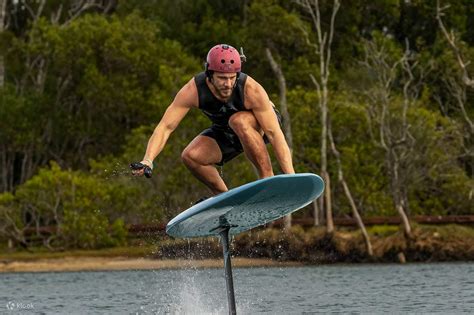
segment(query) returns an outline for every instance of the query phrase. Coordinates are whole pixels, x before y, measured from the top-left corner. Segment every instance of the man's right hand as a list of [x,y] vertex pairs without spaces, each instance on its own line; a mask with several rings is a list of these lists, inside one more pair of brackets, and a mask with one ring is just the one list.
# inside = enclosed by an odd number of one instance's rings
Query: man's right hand
[[130,164],[130,167],[134,176],[141,176],[145,175],[145,177],[150,178],[151,178],[152,174],[152,167],[148,165],[145,161],[140,161],[142,162],[134,162]]

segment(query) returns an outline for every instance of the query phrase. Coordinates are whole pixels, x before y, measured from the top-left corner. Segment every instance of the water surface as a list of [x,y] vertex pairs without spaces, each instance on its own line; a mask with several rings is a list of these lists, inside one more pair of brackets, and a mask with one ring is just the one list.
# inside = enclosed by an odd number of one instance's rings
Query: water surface
[[[445,264],[369,265],[342,265],[274,268],[234,268],[234,282],[238,314],[250,314],[372,313],[379,314],[385,313],[396,314],[469,313],[474,311],[474,263],[452,263]],[[99,314],[227,314],[227,300],[223,269],[187,269],[181,270],[81,272],[41,273],[10,273],[0,274],[0,314]]]

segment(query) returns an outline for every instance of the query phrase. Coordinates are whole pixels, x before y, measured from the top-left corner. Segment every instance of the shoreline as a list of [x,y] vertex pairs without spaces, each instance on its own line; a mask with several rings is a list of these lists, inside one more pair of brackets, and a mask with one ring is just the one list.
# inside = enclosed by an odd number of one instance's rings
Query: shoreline
[[[233,240],[232,249],[234,254],[233,263],[234,267],[280,267],[343,263],[347,264],[358,263],[411,263],[434,262],[474,262],[474,228],[469,226],[448,225],[446,226],[415,226],[412,237],[408,238],[396,227],[379,226],[371,228],[370,233],[373,255],[369,256],[360,231],[346,230],[337,231],[332,235],[327,235],[322,228],[304,229],[300,226],[295,226],[283,233],[278,229],[269,228],[241,234]],[[180,269],[189,268],[223,268],[222,249],[217,239],[172,240],[165,238],[155,240],[153,244],[139,239],[125,246],[95,249],[72,249],[61,251],[48,251],[42,247],[32,248],[28,250],[0,248],[0,273],[15,272],[42,272],[124,270]]]
[[[164,269],[217,268],[224,268],[223,259],[201,259],[197,260],[175,259],[158,259],[138,258],[116,257],[111,258],[97,257],[65,257],[59,258],[39,259],[27,261],[16,260],[8,261],[0,261],[0,273],[44,272],[63,272],[86,271],[108,271],[131,270],[153,270]],[[238,268],[261,267],[277,267],[300,266],[305,264],[298,262],[280,262],[269,259],[261,259],[236,257],[232,259],[232,266]]]

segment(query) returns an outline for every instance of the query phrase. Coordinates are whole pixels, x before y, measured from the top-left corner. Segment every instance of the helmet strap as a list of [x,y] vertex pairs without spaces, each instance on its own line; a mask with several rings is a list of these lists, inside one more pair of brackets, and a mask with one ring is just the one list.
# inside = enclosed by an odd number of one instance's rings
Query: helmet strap
[[208,69],[209,65],[208,62],[205,62],[204,64],[206,77],[211,81],[212,81],[212,74],[213,76],[214,71]]

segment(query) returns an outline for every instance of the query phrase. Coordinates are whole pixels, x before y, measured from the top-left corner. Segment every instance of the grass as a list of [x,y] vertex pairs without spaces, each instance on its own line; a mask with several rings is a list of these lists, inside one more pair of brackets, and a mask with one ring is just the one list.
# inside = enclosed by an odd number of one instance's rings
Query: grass
[[472,226],[452,224],[445,225],[417,225],[421,230],[425,232],[436,233],[436,232],[440,234],[440,236],[446,239],[450,239],[454,238],[461,239],[474,239],[474,227]]
[[[420,230],[421,232],[438,233],[443,237],[448,238],[474,238],[474,226],[463,225],[455,224],[443,224],[438,225],[420,224],[415,223],[411,222],[412,230]],[[401,231],[402,227],[395,225],[375,225],[366,227],[368,234],[382,237],[386,237]]]
[[392,225],[374,225],[366,228],[369,235],[374,235],[383,237],[391,235],[396,233],[400,230],[400,226]]

